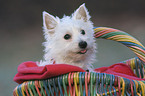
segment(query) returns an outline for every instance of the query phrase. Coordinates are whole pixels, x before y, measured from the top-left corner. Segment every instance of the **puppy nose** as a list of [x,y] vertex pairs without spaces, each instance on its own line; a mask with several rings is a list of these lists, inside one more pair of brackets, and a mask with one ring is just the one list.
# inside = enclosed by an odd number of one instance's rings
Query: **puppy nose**
[[87,42],[86,41],[83,41],[79,42],[79,47],[82,48],[86,48],[87,46]]

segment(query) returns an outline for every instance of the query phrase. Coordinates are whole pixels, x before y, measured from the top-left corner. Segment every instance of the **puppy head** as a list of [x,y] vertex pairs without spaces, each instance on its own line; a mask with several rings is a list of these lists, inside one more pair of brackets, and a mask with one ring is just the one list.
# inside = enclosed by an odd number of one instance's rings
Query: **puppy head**
[[71,15],[73,16],[65,16],[61,19],[60,19],[57,17],[55,17],[46,12],[43,12],[43,23],[44,33],[46,41],[44,44],[46,53],[44,58],[46,60],[50,58],[52,58],[56,60],[56,63],[58,60],[58,63],[65,63],[69,62],[76,63],[80,62],[85,61],[92,58],[91,54],[95,53],[94,51],[96,47],[93,35],[94,31],[93,30],[93,25],[91,21],[90,20],[90,16],[85,6],[85,4],[83,4]]

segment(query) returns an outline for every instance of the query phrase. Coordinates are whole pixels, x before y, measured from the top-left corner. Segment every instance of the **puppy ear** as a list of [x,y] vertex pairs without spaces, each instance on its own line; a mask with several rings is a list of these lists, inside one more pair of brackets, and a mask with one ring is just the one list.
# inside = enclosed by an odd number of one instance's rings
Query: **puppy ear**
[[53,29],[55,28],[58,23],[55,17],[44,11],[43,12],[43,24],[44,30],[48,30],[51,34],[54,30]]
[[73,18],[78,19],[83,19],[86,23],[90,18],[90,16],[88,11],[86,7],[85,8],[85,3],[83,4],[74,12],[73,17]]

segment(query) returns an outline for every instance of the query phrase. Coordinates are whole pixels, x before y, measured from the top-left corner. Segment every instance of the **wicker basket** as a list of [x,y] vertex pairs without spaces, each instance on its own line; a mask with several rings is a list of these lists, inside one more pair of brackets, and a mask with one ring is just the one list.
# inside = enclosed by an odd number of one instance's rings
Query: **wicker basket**
[[[131,80],[121,77],[113,75],[103,73],[85,72],[73,72],[75,73],[70,73],[60,76],[43,80],[38,80],[28,81],[24,82],[16,87],[13,92],[13,96],[97,96],[104,96],[102,95],[109,96],[137,96],[145,96],[145,81]],[[144,67],[145,69],[145,48],[140,42],[130,35],[126,33],[116,29],[103,27],[96,27],[95,29],[94,27],[95,34],[93,35],[97,38],[100,38],[112,40],[119,42],[126,46],[130,49],[135,53],[137,57],[124,61],[122,62],[130,66],[134,73],[140,78],[145,78],[144,72],[145,73]]]

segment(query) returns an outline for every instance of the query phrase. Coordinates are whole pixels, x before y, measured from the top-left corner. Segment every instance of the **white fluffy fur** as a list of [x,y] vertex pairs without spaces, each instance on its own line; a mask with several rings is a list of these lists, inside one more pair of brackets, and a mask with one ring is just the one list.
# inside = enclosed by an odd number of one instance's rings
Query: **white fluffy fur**
[[[40,62],[39,66],[43,66],[45,65],[52,64],[54,59],[56,64],[68,64],[77,66],[82,68],[86,70],[87,69],[91,70],[92,69],[92,65],[94,62],[96,58],[96,45],[93,34],[94,34],[92,21],[91,23],[89,13],[87,10],[84,3],[72,14],[72,16],[65,16],[61,19],[60,20],[57,16],[56,18],[53,16],[44,11],[43,14],[43,21],[44,35],[46,40],[47,41],[42,44],[46,47],[45,48],[44,60]],[[78,54],[78,52],[82,50],[78,45],[80,41],[86,41],[88,45],[87,46],[87,52],[84,54]],[[70,34],[71,35],[71,39],[67,40],[63,39],[66,34]],[[80,34],[82,29],[85,30],[86,34],[84,35]]]

